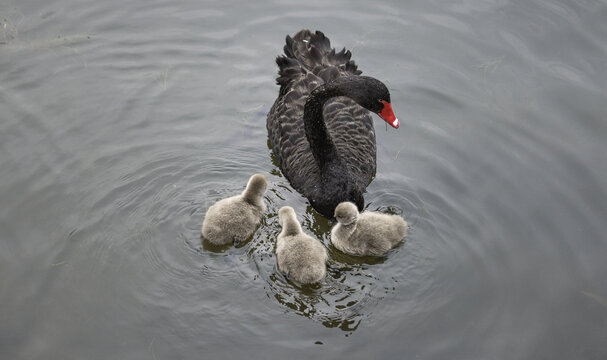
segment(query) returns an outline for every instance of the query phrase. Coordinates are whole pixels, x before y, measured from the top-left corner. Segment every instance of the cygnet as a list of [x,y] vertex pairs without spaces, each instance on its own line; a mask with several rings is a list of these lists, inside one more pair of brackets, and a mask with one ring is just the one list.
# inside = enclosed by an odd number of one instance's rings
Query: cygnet
[[367,212],[359,213],[356,205],[350,202],[342,202],[335,209],[334,215],[338,222],[331,231],[331,242],[336,248],[345,253],[358,256],[382,256],[392,248],[402,241],[406,235],[408,226],[404,219],[399,216],[366,211]]
[[277,261],[278,269],[284,273],[292,279],[304,284],[308,284],[318,282],[325,276],[326,270],[326,264],[328,257],[325,247],[317,240],[303,232],[300,224],[297,220],[293,207],[285,206],[278,211],[279,222],[282,227],[282,231],[277,238],[276,247]]
[[262,217],[266,210],[266,206],[263,200],[263,196],[267,187],[267,178],[262,174],[254,174],[249,180],[245,190],[239,195],[220,200],[209,208],[205,216],[202,226],[201,232],[203,237],[213,244],[218,245],[225,245],[229,243],[236,243],[248,239],[254,232],[261,221]]

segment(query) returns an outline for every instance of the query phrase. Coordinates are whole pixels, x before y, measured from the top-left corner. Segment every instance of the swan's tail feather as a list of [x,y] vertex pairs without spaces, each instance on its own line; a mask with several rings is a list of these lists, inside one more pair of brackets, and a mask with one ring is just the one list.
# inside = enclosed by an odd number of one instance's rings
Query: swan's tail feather
[[294,79],[300,76],[305,73],[305,71],[297,60],[293,58],[284,56],[279,56],[276,58],[276,62],[279,67],[279,76],[276,80],[278,84],[282,87],[287,85]]
[[279,76],[276,81],[279,85],[284,86],[308,72],[311,72],[327,81],[329,81],[341,75],[359,75],[363,72],[358,70],[357,66],[351,58],[351,52],[344,48],[338,52],[331,48],[330,41],[322,32],[317,31],[313,34],[310,30],[304,29],[295,34],[293,38],[288,35],[286,37],[286,44],[284,47],[284,55],[278,56],[276,60],[279,67]]

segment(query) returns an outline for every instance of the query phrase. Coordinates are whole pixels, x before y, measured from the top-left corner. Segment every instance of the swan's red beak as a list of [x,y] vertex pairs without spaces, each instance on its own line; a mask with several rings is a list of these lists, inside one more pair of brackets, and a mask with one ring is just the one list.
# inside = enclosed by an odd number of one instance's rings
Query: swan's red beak
[[391,104],[388,102],[381,100],[380,102],[384,105],[382,110],[381,111],[381,112],[377,114],[385,121],[393,127],[396,128],[400,127],[399,126],[399,122],[394,113]]

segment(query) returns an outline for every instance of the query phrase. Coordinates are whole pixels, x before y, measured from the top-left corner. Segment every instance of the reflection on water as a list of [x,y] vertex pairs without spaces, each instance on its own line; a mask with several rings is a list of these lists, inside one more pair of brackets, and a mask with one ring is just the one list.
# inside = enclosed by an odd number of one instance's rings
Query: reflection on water
[[371,272],[369,266],[363,263],[352,265],[343,264],[337,259],[333,258],[334,251],[330,251],[331,260],[328,265],[326,278],[320,283],[309,285],[299,285],[289,280],[275,268],[269,277],[268,296],[274,298],[282,305],[299,315],[304,316],[320,323],[329,328],[337,328],[349,333],[356,330],[364,318],[371,315],[369,309],[384,296],[394,290],[394,286],[389,285],[390,279],[381,279]]

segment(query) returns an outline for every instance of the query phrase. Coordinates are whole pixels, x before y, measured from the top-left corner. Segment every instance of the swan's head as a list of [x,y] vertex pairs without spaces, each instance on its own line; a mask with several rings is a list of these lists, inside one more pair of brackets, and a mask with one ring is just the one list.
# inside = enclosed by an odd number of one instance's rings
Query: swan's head
[[279,209],[278,214],[279,220],[279,224],[283,227],[284,227],[286,222],[290,220],[296,220],[296,216],[295,212],[293,208],[289,206],[284,206]]
[[348,225],[353,223],[357,220],[359,212],[357,207],[354,203],[348,202],[341,202],[335,209],[334,215],[338,222],[344,225]]
[[[390,100],[390,93],[384,83],[374,78],[366,76],[354,76],[350,77],[343,77],[336,80],[338,86],[345,90],[346,94],[358,103],[358,104],[375,113],[390,125],[395,128],[399,128],[399,122],[394,113],[392,107]],[[343,85],[338,83],[343,81]]]
[[249,179],[245,192],[249,194],[260,198],[265,192],[267,188],[268,181],[265,175],[259,173],[255,174]]

